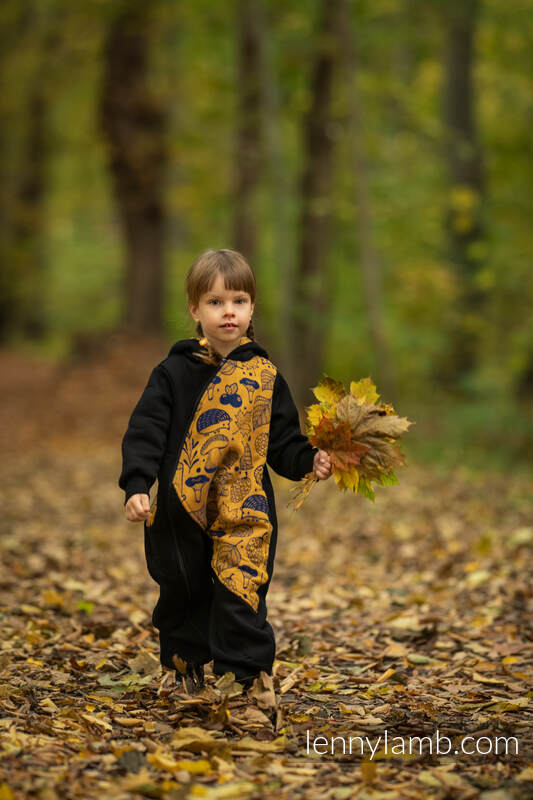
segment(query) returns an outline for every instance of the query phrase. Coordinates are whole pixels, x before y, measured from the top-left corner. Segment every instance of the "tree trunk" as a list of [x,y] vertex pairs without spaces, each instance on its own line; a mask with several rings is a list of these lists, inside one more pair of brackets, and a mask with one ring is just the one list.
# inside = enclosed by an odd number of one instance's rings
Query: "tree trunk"
[[370,169],[363,143],[363,128],[364,110],[358,82],[359,67],[357,41],[352,29],[348,12],[349,7],[344,4],[345,19],[342,28],[344,65],[348,90],[348,107],[352,165],[355,183],[356,217],[360,261],[362,270],[365,302],[368,313],[370,336],[376,363],[376,377],[375,381],[384,397],[393,404],[397,401],[396,394],[396,385],[384,323],[384,307],[381,260],[376,246],[370,182]]
[[164,192],[168,155],[166,135],[167,116],[161,101],[148,88],[148,54],[152,33],[149,4],[133,2],[124,7],[111,25],[104,53],[104,77],[100,107],[102,128],[109,144],[109,164],[118,211],[124,234],[126,249],[125,302],[124,324],[132,331],[158,333],[163,331],[164,247],[165,223]]
[[[36,55],[27,92],[22,102],[23,141],[20,158],[15,165],[2,164],[2,188],[0,192],[0,254],[3,264],[0,292],[0,338],[8,339],[15,333],[30,339],[42,338],[46,328],[44,303],[46,286],[44,246],[44,200],[47,183],[47,168],[49,149],[48,118],[50,74],[58,47],[58,34],[54,17],[49,19],[30,4],[21,5],[17,18],[13,19],[12,41],[19,41],[29,25],[32,46]],[[8,110],[5,129],[1,132],[7,143],[7,132],[16,125]],[[8,38],[9,29],[3,36],[3,54],[9,53],[12,43]]]
[[252,265],[256,262],[257,250],[257,190],[260,176],[262,143],[261,136],[261,116],[263,101],[263,52],[264,48],[262,27],[263,17],[262,0],[241,0],[238,7],[239,55],[238,88],[239,87],[237,147],[235,163],[236,181],[235,194],[234,246]]
[[455,381],[468,374],[476,365],[480,322],[483,314],[484,293],[475,283],[483,255],[483,229],[482,214],[485,195],[485,184],[482,153],[477,134],[473,85],[474,41],[480,6],[479,0],[454,0],[447,7],[445,70],[444,117],[446,133],[446,154],[450,184],[450,200],[445,221],[450,255],[456,270],[459,292],[456,304],[451,343],[451,361],[441,374],[443,382]]
[[325,339],[329,324],[330,303],[326,264],[329,249],[332,191],[333,136],[332,95],[334,75],[338,64],[340,39],[339,24],[343,0],[322,0],[321,21],[317,50],[311,78],[311,104],[303,123],[303,143],[304,165],[300,188],[300,200],[299,249],[291,296],[289,339],[296,402],[301,406],[312,401],[310,389],[319,380],[324,358]]

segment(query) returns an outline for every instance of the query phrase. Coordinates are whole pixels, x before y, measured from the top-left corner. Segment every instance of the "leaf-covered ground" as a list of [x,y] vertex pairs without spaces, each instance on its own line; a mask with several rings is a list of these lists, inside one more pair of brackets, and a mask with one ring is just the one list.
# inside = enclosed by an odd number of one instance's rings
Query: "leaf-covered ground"
[[531,481],[524,477],[472,474],[460,467],[452,473],[409,466],[399,471],[400,485],[376,490],[376,503],[338,491],[332,480],[317,485],[298,513],[286,508],[291,483],[274,477],[278,497],[279,543],[268,614],[276,633],[278,649],[273,682],[266,680],[247,698],[228,677],[217,685],[208,668],[206,690],[192,697],[159,665],[157,633],[150,621],[158,590],[145,569],[142,525],[125,522],[119,486],[121,434],[151,365],[162,359],[159,342],[132,350],[119,342],[86,366],[57,369],[5,354],[0,357],[4,414],[1,427],[2,538],[0,689],[0,797],[81,798],[296,798],[478,798],[498,800],[533,797],[531,575],[533,538]]

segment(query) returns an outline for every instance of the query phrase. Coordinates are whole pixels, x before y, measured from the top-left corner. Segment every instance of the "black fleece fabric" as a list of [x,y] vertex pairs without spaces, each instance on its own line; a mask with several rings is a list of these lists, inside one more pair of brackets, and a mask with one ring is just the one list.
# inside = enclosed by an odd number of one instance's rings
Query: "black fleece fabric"
[[[268,518],[272,526],[266,565],[268,580],[258,589],[259,603],[257,611],[221,582],[212,567],[213,539],[186,510],[173,484],[183,442],[190,428],[197,407],[221,367],[204,363],[193,354],[206,351],[195,338],[178,341],[172,346],[167,357],[155,367],[131,416],[122,443],[123,463],[118,485],[125,491],[125,503],[135,493],[148,493],[158,478],[157,495],[151,503],[157,510],[151,524],[144,523],[145,551],[148,571],[160,588],[159,598],[152,614],[152,622],[159,631],[161,664],[173,667],[173,653],[193,663],[206,663],[212,659],[215,674],[233,671],[238,679],[249,680],[263,671],[271,672],[275,654],[274,632],[267,620],[266,596],[272,575],[277,538],[277,523],[274,494],[266,463],[281,476],[296,481],[312,470],[316,450],[301,432],[298,413],[285,378],[277,370],[272,393],[268,445],[262,477],[262,487],[268,502]],[[268,360],[268,354],[257,342],[249,340],[234,349],[224,361],[246,362],[258,356]]]

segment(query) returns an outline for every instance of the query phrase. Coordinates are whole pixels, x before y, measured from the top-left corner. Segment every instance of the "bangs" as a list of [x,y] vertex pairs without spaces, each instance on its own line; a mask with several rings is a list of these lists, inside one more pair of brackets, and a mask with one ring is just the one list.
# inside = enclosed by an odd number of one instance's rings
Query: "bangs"
[[256,290],[254,275],[249,265],[240,253],[226,249],[224,250],[208,250],[196,259],[191,268],[187,280],[187,291],[189,299],[194,305],[198,304],[200,297],[211,290],[218,274],[223,275],[225,290],[240,291],[248,293],[254,303]]

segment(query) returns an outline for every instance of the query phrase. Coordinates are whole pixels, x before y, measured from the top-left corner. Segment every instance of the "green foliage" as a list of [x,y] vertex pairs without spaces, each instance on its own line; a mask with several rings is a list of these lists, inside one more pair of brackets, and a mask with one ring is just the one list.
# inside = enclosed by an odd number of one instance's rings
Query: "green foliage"
[[[47,75],[44,225],[39,246],[45,270],[41,301],[50,349],[61,353],[74,334],[109,329],[119,324],[123,313],[123,244],[97,115],[105,37],[121,5],[95,1],[85,5],[46,0],[28,17],[16,0],[8,0],[0,9],[0,39],[3,44],[4,89],[0,103],[1,172],[0,205],[7,221],[0,229],[0,255],[5,266],[0,286],[3,296],[18,302],[34,295],[44,275],[21,273],[9,234],[28,142],[28,102],[37,77]],[[372,237],[382,271],[385,333],[403,408],[430,395],[448,361],[458,299],[463,288],[447,256],[444,218],[450,199],[459,205],[466,225],[472,196],[447,183],[442,116],[444,22],[451,4],[367,0],[350,4],[351,32],[357,45],[361,119],[360,136],[367,164],[373,225]],[[533,284],[529,275],[532,244],[530,189],[533,179],[529,123],[532,77],[533,0],[516,0],[512,6],[485,0],[476,33],[474,88],[477,125],[487,173],[486,240],[476,244],[476,286],[485,293],[486,307],[470,314],[468,322],[478,343],[478,369],[463,386],[473,401],[456,414],[446,433],[453,442],[460,427],[466,439],[476,424],[476,397],[509,387],[497,408],[517,433],[502,441],[502,450],[520,451],[520,435],[530,441],[530,420],[512,416],[522,377],[531,364]],[[171,162],[167,186],[169,222],[165,316],[169,338],[188,336],[194,330],[186,311],[182,280],[193,258],[206,247],[231,246],[236,150],[238,10],[234,4],[176,4],[162,1],[152,4],[157,45],[150,57],[153,87],[170,109]],[[286,349],[285,326],[290,278],[297,256],[299,215],[298,190],[302,164],[301,122],[310,102],[310,71],[316,46],[320,2],[273,1],[264,8],[265,83],[264,146],[258,206],[259,251],[254,264],[259,286],[257,314],[263,333],[278,355]],[[337,80],[334,101],[336,115],[332,244],[327,266],[332,308],[323,324],[327,346],[325,370],[340,377],[376,373],[358,231],[357,180],[352,160],[348,81]],[[487,407],[482,416],[487,426],[496,424]],[[45,44],[51,33],[57,40],[48,52]],[[421,449],[437,458],[428,440]],[[409,415],[422,419],[418,408]]]

